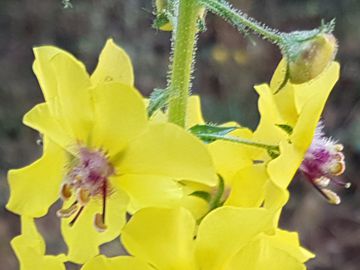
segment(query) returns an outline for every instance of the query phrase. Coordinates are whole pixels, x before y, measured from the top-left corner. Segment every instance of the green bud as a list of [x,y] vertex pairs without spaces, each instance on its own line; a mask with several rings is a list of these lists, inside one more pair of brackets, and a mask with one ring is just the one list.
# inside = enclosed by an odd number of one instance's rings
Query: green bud
[[320,33],[309,39],[303,40],[298,40],[290,45],[287,51],[288,71],[289,79],[291,83],[298,84],[304,83],[313,79],[323,72],[335,58],[338,46],[336,38],[331,33]]
[[155,10],[156,18],[153,24],[154,27],[160,30],[165,31],[172,31],[172,26],[171,22],[170,22],[173,16],[174,9],[172,1],[164,0],[155,0]]

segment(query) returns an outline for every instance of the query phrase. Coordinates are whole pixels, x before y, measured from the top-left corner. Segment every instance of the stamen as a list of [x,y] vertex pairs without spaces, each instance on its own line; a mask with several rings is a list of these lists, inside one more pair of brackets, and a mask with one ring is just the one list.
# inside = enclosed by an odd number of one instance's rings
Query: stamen
[[341,203],[341,199],[340,198],[337,194],[332,191],[328,189],[322,189],[323,192],[327,195],[329,203],[337,205]]
[[103,215],[99,213],[98,212],[95,216],[94,223],[94,225],[97,231],[100,232],[104,232],[107,228],[108,227],[104,224],[103,219]]
[[87,189],[81,188],[80,187],[77,191],[77,199],[79,203],[81,206],[85,206],[90,200],[90,193]]
[[72,195],[71,186],[66,183],[64,183],[61,187],[61,193],[60,191],[61,199],[65,201],[66,200],[70,199]]
[[330,169],[331,174],[335,176],[338,176],[344,173],[346,166],[345,167],[345,162],[340,160],[339,162],[333,165]]
[[342,144],[336,144],[335,143],[334,148],[337,152],[339,152],[343,151],[344,147]]
[[69,208],[65,209],[59,209],[57,212],[57,216],[61,218],[67,218],[71,216],[78,210],[78,206],[76,202],[72,204]]
[[343,187],[347,189],[351,187],[351,183],[349,182],[344,182],[339,180],[333,179],[332,178],[332,182],[338,186],[339,186]]
[[70,220],[69,226],[73,226],[77,219],[78,219],[84,208],[84,206],[81,206],[79,210],[71,221]]
[[328,186],[330,182],[330,179],[324,176],[321,176],[321,177],[314,180],[314,183],[318,186],[322,188],[324,188]]
[[330,198],[326,192],[324,192],[324,189],[319,187],[319,186],[314,183],[313,181],[309,180],[309,181],[313,186],[326,200],[330,201]]
[[105,225],[105,221],[106,207],[107,187],[107,183],[108,182],[104,181],[103,188],[102,192],[103,192],[103,203],[102,216],[103,222]]

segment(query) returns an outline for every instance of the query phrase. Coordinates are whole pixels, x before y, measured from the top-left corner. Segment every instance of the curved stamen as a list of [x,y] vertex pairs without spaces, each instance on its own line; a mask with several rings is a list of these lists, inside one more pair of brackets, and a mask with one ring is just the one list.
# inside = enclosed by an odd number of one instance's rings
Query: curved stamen
[[79,210],[71,221],[70,220],[69,226],[73,226],[75,222],[76,222],[83,210],[85,206],[81,206]]

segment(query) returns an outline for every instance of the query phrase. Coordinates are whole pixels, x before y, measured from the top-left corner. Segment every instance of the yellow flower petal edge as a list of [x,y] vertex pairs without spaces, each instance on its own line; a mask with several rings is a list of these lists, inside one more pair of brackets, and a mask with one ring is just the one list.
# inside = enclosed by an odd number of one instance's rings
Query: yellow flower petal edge
[[178,270],[185,270],[197,269],[195,264],[193,250],[193,239],[195,231],[195,221],[190,213],[186,210],[182,208],[175,208],[171,209],[161,208],[146,208],[136,212],[124,229],[121,236],[122,242],[130,254],[156,267],[156,269],[163,270],[169,269]]
[[271,225],[271,212],[265,209],[255,208],[239,208],[226,206],[218,208],[208,214],[201,223],[199,227],[196,242],[196,256],[201,269],[215,270],[216,269],[224,269],[228,264],[233,256],[243,248],[255,237],[260,233],[269,229]]
[[45,245],[44,241],[41,236],[38,232],[36,228],[35,224],[32,218],[26,217],[24,215],[21,219],[22,223],[22,234],[16,237],[11,241],[11,245],[19,261],[20,267],[21,270],[47,269],[62,270],[66,270],[64,263],[66,260],[66,256],[62,254],[55,256],[45,255]]
[[6,207],[9,210],[20,215],[27,215],[35,217],[39,217],[46,214],[50,205],[52,205],[59,197],[59,188],[63,179],[66,156],[64,150],[46,137],[44,139],[44,151],[43,156],[32,164],[21,169],[10,170],[8,174],[8,180],[10,188],[10,197]]
[[234,256],[226,270],[237,270],[239,265],[248,270],[275,270],[280,269],[303,270],[307,269],[304,262],[313,257],[310,253],[306,253],[303,248],[301,248],[298,241],[297,234],[279,230],[278,229],[274,235],[261,234],[254,240],[247,245],[248,246]]
[[154,270],[154,268],[142,261],[137,258],[132,257],[128,256],[120,256],[112,258],[108,258],[104,256],[101,255],[93,258],[82,267],[81,270],[117,270],[121,269],[128,270]]
[[134,81],[133,68],[131,61],[127,53],[120,47],[116,45],[112,39],[108,39],[99,57],[98,65],[95,70],[91,76],[91,80],[93,84],[97,84],[100,82],[108,82],[113,81],[120,82],[127,85],[132,86],[134,85]]

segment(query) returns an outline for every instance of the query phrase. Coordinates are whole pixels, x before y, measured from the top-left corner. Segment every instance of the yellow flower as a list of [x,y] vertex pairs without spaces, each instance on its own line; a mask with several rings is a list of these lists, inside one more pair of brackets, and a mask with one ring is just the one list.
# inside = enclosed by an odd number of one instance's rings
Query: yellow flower
[[37,230],[33,219],[28,217],[22,216],[21,219],[22,234],[16,237],[11,241],[11,245],[16,255],[19,260],[21,270],[35,270],[39,269],[64,270],[66,269],[64,263],[66,261],[66,257],[64,254],[56,255],[58,256],[45,255],[45,244],[43,239]]
[[272,212],[266,209],[222,207],[215,210],[205,217],[197,229],[195,221],[190,213],[183,208],[177,209],[151,208],[143,209],[136,213],[125,227],[122,236],[122,242],[127,250],[133,257],[122,256],[109,259],[103,256],[95,257],[84,266],[81,270],[107,269],[105,270],[120,269],[144,270],[149,269],[166,270],[170,269],[189,270],[205,269],[210,270],[222,270],[243,269],[249,270],[288,269],[305,269],[303,263],[313,255],[301,248],[296,234],[278,230],[273,234],[267,233],[271,227]]
[[312,81],[302,84],[296,84],[287,83],[281,91],[277,92],[277,90],[283,81],[285,76],[286,64],[283,60],[275,72],[270,85],[264,84],[254,87],[259,95],[258,105],[261,117],[259,124],[252,137],[253,141],[271,145],[279,145],[280,155],[273,160],[265,150],[253,152],[252,159],[256,161],[254,165],[246,167],[238,171],[233,180],[232,192],[226,204],[247,207],[253,207],[260,206],[264,198],[266,184],[270,181],[281,188],[286,189],[300,166],[311,143],[323,109],[329,95],[339,76],[339,67],[338,63],[334,62],[321,74]]
[[69,249],[68,257],[71,261],[82,263],[98,253],[98,246],[113,239],[120,234],[121,229],[125,222],[125,214],[127,210],[133,212],[144,207],[155,206],[179,206],[184,196],[183,187],[178,181],[183,179],[207,185],[216,185],[216,176],[211,159],[204,145],[196,138],[175,125],[167,123],[153,123],[148,121],[143,98],[133,86],[133,76],[131,62],[124,51],[109,40],[106,44],[100,56],[98,66],[90,77],[83,64],[68,53],[57,48],[48,46],[35,49],[34,69],[45,97],[45,102],[34,107],[24,118],[24,123],[44,134],[44,152],[41,158],[27,167],[9,172],[9,181],[11,193],[7,208],[18,214],[36,217],[44,216],[50,207],[60,196],[64,201],[64,207],[57,213],[62,218],[62,232]]
[[[285,61],[282,61],[279,65],[269,86],[265,84],[254,87],[259,94],[259,109],[261,116],[260,122],[254,134],[254,140],[270,144],[279,145],[281,156],[268,163],[268,169],[271,173],[276,184],[286,188],[290,182],[301,163],[311,143],[322,112],[329,95],[339,77],[339,64],[334,62],[321,74],[313,80],[307,83],[294,85],[295,84],[287,83],[282,90],[275,94],[285,75],[284,73]],[[289,128],[290,132],[285,130]]]
[[[277,91],[284,80],[286,69],[286,64],[283,60],[275,72],[270,85],[264,84],[254,87],[260,96],[258,102],[261,118],[258,126],[254,133],[247,129],[243,128],[233,131],[230,135],[269,145],[279,145],[280,155],[274,159],[264,150],[249,146],[219,140],[209,144],[208,148],[212,156],[217,171],[224,179],[227,189],[228,197],[224,204],[229,205],[247,207],[257,207],[262,204],[269,181],[273,182],[281,188],[286,189],[294,176],[304,158],[305,154],[311,143],[323,108],[330,93],[339,76],[339,64],[334,62],[321,74],[312,81],[302,84],[291,84],[289,81],[281,91]],[[196,115],[201,115],[200,102],[190,104],[188,109]],[[203,124],[202,118],[198,117],[199,121],[194,124]],[[238,123],[227,123],[226,125],[234,126]],[[205,187],[205,191],[209,191],[209,187]]]

